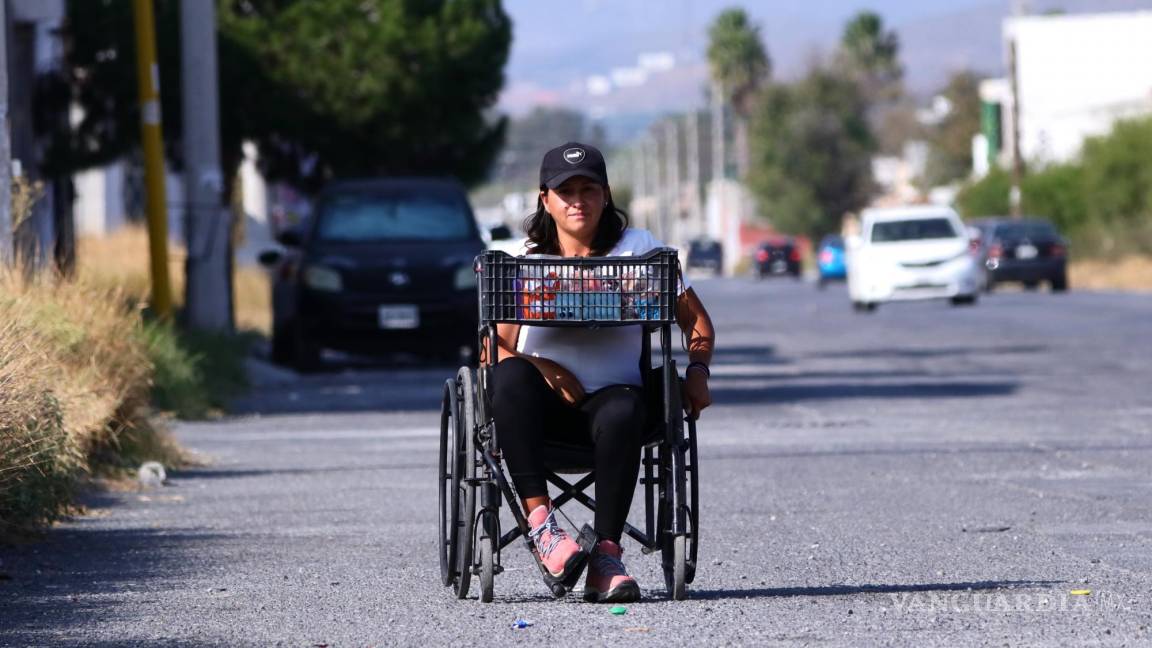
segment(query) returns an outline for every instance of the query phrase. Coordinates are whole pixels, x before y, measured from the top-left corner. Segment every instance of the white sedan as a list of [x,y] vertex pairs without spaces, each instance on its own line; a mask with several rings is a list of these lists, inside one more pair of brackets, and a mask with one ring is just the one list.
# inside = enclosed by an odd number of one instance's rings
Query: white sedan
[[849,239],[847,249],[848,287],[853,305],[859,310],[872,310],[880,302],[931,299],[950,299],[954,305],[975,303],[980,285],[980,274],[968,233],[956,212],[946,207],[919,206],[863,210],[861,217],[860,235]]

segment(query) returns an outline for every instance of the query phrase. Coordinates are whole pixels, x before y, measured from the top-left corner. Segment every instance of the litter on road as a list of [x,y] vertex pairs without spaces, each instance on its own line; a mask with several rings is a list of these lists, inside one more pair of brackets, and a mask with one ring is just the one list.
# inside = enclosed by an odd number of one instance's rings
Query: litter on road
[[614,615],[623,615],[627,613],[627,608],[623,606],[615,606],[610,609],[610,613]]

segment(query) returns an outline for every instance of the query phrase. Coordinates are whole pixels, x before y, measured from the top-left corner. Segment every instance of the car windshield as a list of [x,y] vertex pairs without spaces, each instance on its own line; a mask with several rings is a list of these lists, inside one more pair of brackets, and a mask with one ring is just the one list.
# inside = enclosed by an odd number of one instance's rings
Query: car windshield
[[690,247],[690,251],[698,253],[705,253],[717,251],[719,248],[719,243],[712,241],[693,241]]
[[949,218],[927,218],[900,221],[888,221],[878,222],[873,225],[871,237],[871,242],[891,242],[916,240],[956,238],[957,233]]
[[409,190],[377,193],[362,192],[337,194],[326,199],[321,207],[317,227],[317,239],[327,242],[358,242],[400,240],[457,240],[474,238],[474,230],[466,204],[457,196],[446,193],[418,192]]
[[1052,238],[1058,236],[1053,226],[1048,223],[1040,222],[1019,222],[1017,223],[1003,223],[997,226],[995,231],[995,235],[1000,238],[1007,239],[1019,239]]

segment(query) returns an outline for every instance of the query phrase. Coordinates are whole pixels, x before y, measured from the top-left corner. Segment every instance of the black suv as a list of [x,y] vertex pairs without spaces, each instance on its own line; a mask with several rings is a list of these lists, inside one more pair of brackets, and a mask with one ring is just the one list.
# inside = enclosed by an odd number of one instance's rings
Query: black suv
[[719,241],[703,238],[690,241],[687,262],[687,269],[697,269],[710,271],[713,275],[720,275],[723,271],[723,249]]
[[1004,218],[990,218],[976,221],[972,224],[979,230],[978,250],[986,273],[985,290],[992,290],[997,283],[1020,282],[1027,288],[1034,288],[1041,282],[1047,282],[1055,293],[1068,289],[1067,270],[1067,257],[1068,245],[1052,224],[1044,220],[1033,218],[1014,219]]
[[319,365],[321,347],[357,352],[416,351],[457,360],[462,353],[475,353],[478,308],[473,261],[485,247],[463,187],[453,180],[422,178],[399,178],[334,182],[323,190],[305,227],[284,230],[277,239],[288,249],[287,253],[265,252],[260,261],[274,267],[272,357],[276,362],[309,371]]

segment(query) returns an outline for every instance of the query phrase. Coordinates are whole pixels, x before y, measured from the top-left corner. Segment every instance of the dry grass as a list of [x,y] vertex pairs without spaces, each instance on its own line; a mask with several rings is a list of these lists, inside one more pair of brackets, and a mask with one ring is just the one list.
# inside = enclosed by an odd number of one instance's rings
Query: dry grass
[[1152,292],[1152,257],[1145,256],[1129,255],[1116,260],[1087,259],[1074,261],[1069,266],[1069,282],[1072,290],[1110,290]]
[[149,400],[153,367],[144,342],[140,315],[124,305],[131,300],[123,290],[81,282],[59,281],[50,277],[28,280],[11,272],[0,274],[0,313],[5,314],[0,329],[0,531],[50,520],[63,509],[76,478],[92,471],[93,459],[120,454],[126,443],[170,464],[178,459],[174,444],[150,422]]
[[[150,294],[149,275],[149,257],[147,231],[141,226],[125,227],[108,237],[84,237],[78,243],[78,266],[80,278],[95,284],[119,287],[135,301],[142,305],[146,303]],[[261,267],[238,267],[233,278],[236,326],[240,330],[249,330],[269,335],[271,326],[270,282],[267,274]],[[184,284],[185,251],[181,246],[169,245],[169,271],[174,301],[178,307],[183,300]]]

